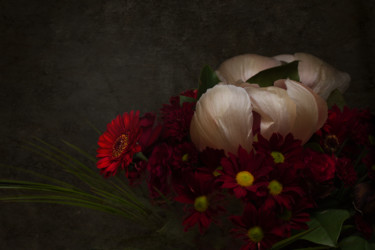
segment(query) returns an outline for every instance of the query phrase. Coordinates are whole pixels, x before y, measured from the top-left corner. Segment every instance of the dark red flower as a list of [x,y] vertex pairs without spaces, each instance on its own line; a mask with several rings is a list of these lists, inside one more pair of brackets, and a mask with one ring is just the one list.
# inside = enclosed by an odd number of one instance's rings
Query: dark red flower
[[289,237],[291,233],[291,230],[307,230],[309,226],[305,223],[310,220],[310,214],[306,211],[314,206],[314,204],[312,200],[305,198],[301,198],[303,199],[297,199],[290,209],[285,209],[281,210],[278,216],[282,221],[283,226],[285,229],[285,231],[288,236]]
[[369,221],[364,218],[364,216],[360,214],[356,214],[354,217],[355,221],[355,225],[358,231],[359,231],[364,235],[366,239],[370,240],[373,235],[374,232],[373,227]]
[[350,159],[346,158],[338,158],[336,161],[336,174],[338,178],[342,181],[345,187],[355,186],[357,180],[358,179],[357,174],[352,163]]
[[370,179],[375,180],[375,146],[370,146],[366,155],[362,160],[362,162],[366,165],[367,169],[367,173]]
[[134,185],[139,184],[139,183],[141,180],[141,176],[144,172],[147,167],[147,161],[143,160],[141,161],[139,161],[131,163],[126,169],[126,170],[125,174],[129,181],[130,185]]
[[198,152],[196,148],[193,143],[189,142],[185,142],[175,146],[173,154],[172,168],[172,172],[175,170],[188,169],[192,169],[197,166],[198,160]]
[[271,167],[265,164],[265,159],[264,155],[260,154],[256,154],[252,150],[249,154],[240,146],[238,150],[238,158],[234,154],[228,153],[230,157],[221,159],[221,163],[223,167],[223,171],[217,171],[222,174],[219,176],[218,181],[222,183],[221,187],[223,188],[230,189],[234,193],[237,198],[245,198],[249,194],[260,196],[267,194],[265,193],[262,194],[258,192],[259,188],[268,184],[267,179],[267,175],[270,171]]
[[129,165],[132,162],[134,154],[141,151],[141,146],[137,143],[139,139],[140,135],[139,110],[135,114],[132,110],[130,114],[126,113],[118,116],[107,125],[107,130],[99,137],[97,155],[98,161],[97,166],[105,177],[116,174],[117,170],[121,167],[123,169]]
[[156,118],[155,114],[151,113],[145,113],[140,119],[140,126],[142,130],[142,133],[139,139],[139,143],[142,148],[142,153],[146,153],[157,140],[159,137],[161,133],[162,127],[161,125],[156,125],[155,122]]
[[247,243],[240,248],[244,250],[251,249],[249,250],[269,249],[275,243],[286,237],[285,232],[282,226],[281,220],[275,216],[274,212],[270,210],[261,208],[257,209],[252,203],[248,203],[245,208],[244,212],[242,216],[233,216],[230,218],[233,224],[234,224],[238,227],[230,230],[235,233],[237,238],[243,239]]
[[147,169],[149,173],[148,185],[151,197],[155,198],[160,196],[160,192],[165,195],[170,192],[170,187],[169,178],[171,174],[170,167],[171,160],[172,158],[173,150],[168,144],[164,143],[159,145],[155,146],[150,157],[148,161]]
[[183,181],[174,185],[177,195],[178,195],[175,200],[182,203],[189,204],[185,209],[188,214],[182,223],[185,227],[185,231],[197,224],[201,233],[202,233],[210,226],[211,222],[217,223],[215,216],[219,213],[225,210],[219,205],[219,201],[223,198],[219,193],[214,193],[213,182],[209,176],[195,172],[196,173],[190,173],[186,175]]
[[314,199],[319,198],[323,198],[329,195],[334,188],[333,181],[335,176],[336,166],[335,156],[330,156],[326,154],[317,152],[310,149],[306,147],[304,154],[305,169],[303,169],[304,181],[302,184],[306,190],[308,190],[309,194],[313,196]]
[[268,194],[264,202],[264,208],[267,209],[281,210],[286,209],[291,209],[295,202],[297,200],[301,199],[305,194],[304,190],[300,184],[301,180],[294,168],[287,164],[280,164],[271,171],[269,175],[269,181],[267,187],[267,192]]
[[322,183],[330,181],[335,177],[335,173],[336,169],[335,167],[336,163],[335,162],[335,158],[326,154],[317,152],[307,148],[304,153],[305,171],[307,178],[310,182],[318,183]]
[[[163,136],[172,140],[180,141],[189,136],[190,130],[190,124],[193,114],[194,114],[195,102],[185,102],[180,106],[180,96],[175,96],[170,98],[170,104],[164,104],[161,110],[162,119],[164,123],[164,127]],[[196,91],[190,90],[192,91],[187,91],[181,94],[181,95],[193,98],[196,98]]]
[[320,139],[320,143],[325,151],[328,153],[337,153],[340,148],[346,143],[344,153],[352,154],[356,154],[355,145],[368,145],[368,138],[370,131],[370,122],[371,116],[369,111],[367,110],[349,109],[348,107],[344,107],[342,112],[335,104],[329,111],[327,120],[323,127],[316,133]]
[[254,143],[254,147],[257,153],[264,154],[268,158],[275,164],[286,163],[291,165],[295,168],[300,168],[303,163],[302,156],[303,148],[300,140],[294,139],[293,134],[289,134],[284,138],[281,134],[274,133],[269,140],[265,139],[264,137],[259,134],[257,135],[258,141]]
[[217,177],[221,174],[218,172],[224,168],[221,165],[221,159],[225,157],[225,155],[224,150],[214,149],[208,147],[203,150],[203,151],[199,153],[199,159],[202,165],[197,169],[198,171],[206,173],[215,176],[213,177]]

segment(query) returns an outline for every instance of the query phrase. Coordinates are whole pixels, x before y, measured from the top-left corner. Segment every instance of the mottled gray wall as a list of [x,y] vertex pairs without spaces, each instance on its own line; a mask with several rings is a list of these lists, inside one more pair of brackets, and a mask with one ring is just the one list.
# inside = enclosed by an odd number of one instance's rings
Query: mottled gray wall
[[[0,139],[1,162],[20,166],[48,173],[58,173],[57,168],[42,161],[36,156],[22,150],[20,140],[38,136],[50,142],[59,144],[61,137],[95,154],[97,135],[87,124],[88,120],[101,129],[118,114],[135,108],[142,112],[156,110],[172,96],[186,89],[196,87],[201,66],[208,64],[214,67],[227,58],[244,53],[256,53],[269,56],[283,53],[308,52],[319,57],[352,76],[352,84],[345,96],[351,106],[362,107],[371,105],[371,98],[375,98],[374,75],[375,38],[374,1],[356,0],[312,0],[214,1],[200,0],[178,1],[95,0],[77,1],[37,1],[1,0],[0,5],[0,102]],[[50,205],[0,204],[0,249],[100,249],[115,248],[123,235],[127,235],[131,226],[113,217],[82,209]],[[0,177],[21,176],[6,169],[0,169]],[[61,174],[61,178],[70,181],[69,177]]]

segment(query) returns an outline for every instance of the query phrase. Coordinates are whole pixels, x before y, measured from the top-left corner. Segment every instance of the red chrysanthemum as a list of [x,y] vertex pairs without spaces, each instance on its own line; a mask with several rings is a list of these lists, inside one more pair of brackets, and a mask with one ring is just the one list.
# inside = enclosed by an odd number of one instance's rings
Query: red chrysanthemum
[[305,194],[305,192],[300,184],[301,180],[294,168],[287,164],[281,164],[273,169],[269,175],[269,181],[267,187],[267,195],[264,202],[264,208],[267,209],[281,210],[286,209],[291,209],[296,200],[301,199]]
[[344,107],[342,111],[335,105],[329,111],[327,120],[323,127],[316,133],[324,150],[329,153],[336,153],[343,145],[346,141],[346,147],[343,153],[353,154],[357,154],[355,147],[357,145],[368,145],[368,138],[371,128],[370,119],[371,121],[371,113],[367,110],[349,109],[348,107]]
[[223,198],[220,194],[214,192],[214,184],[212,180],[211,176],[205,174],[195,173],[190,173],[185,175],[184,181],[175,184],[174,187],[178,196],[174,198],[177,201],[188,205],[185,209],[188,214],[182,223],[185,227],[185,231],[197,224],[199,227],[200,233],[202,233],[210,226],[211,222],[217,223],[215,216],[219,213],[225,210],[219,205],[219,201]]
[[264,137],[259,134],[257,135],[258,141],[254,143],[254,147],[257,153],[263,154],[275,164],[285,163],[291,165],[295,168],[300,168],[303,163],[302,158],[303,147],[300,140],[294,139],[293,135],[291,134],[286,135],[285,138],[281,135],[277,133],[274,133],[269,140],[265,139]]
[[[190,127],[190,123],[194,113],[195,102],[185,102],[180,106],[180,96],[175,96],[170,98],[170,104],[164,104],[161,110],[162,119],[164,123],[164,127],[163,136],[170,139],[180,141],[189,136]],[[181,94],[181,95],[193,98],[196,98],[196,90],[190,90],[192,91],[187,91]]]
[[189,142],[185,142],[176,146],[175,146],[173,154],[172,167],[172,172],[175,172],[175,170],[191,169],[197,166],[198,160],[198,152],[196,148],[193,143]]
[[350,159],[346,158],[338,158],[336,162],[336,174],[338,178],[342,181],[345,187],[347,187],[354,186],[357,180],[358,179],[357,174],[352,163]]
[[161,125],[155,124],[156,116],[155,114],[151,113],[145,113],[140,119],[140,126],[142,130],[142,133],[139,139],[139,143],[142,148],[142,153],[147,154],[152,148],[152,147],[158,139],[161,133],[162,127]]
[[303,169],[304,181],[303,185],[304,185],[306,191],[307,189],[314,199],[319,198],[323,198],[330,194],[330,193],[334,188],[333,184],[333,180],[335,176],[336,167],[335,156],[332,156],[314,151],[308,148],[305,149],[304,156],[305,168]]
[[286,237],[285,231],[279,218],[277,218],[274,212],[270,210],[262,208],[257,209],[252,203],[248,203],[246,207],[242,216],[233,216],[229,219],[238,227],[230,230],[235,233],[237,238],[243,239],[247,243],[241,247],[241,250],[249,250],[269,249],[275,243]]
[[310,214],[306,211],[309,209],[313,207],[314,205],[313,201],[307,198],[303,198],[301,199],[297,199],[290,209],[284,209],[278,214],[278,218],[280,218],[282,222],[283,226],[288,237],[291,235],[291,230],[304,230],[308,229],[308,225],[306,224],[310,219]]
[[260,154],[256,154],[252,150],[249,154],[240,146],[238,150],[238,158],[234,154],[228,153],[230,157],[221,159],[221,163],[224,169],[218,172],[221,173],[217,181],[222,182],[221,188],[231,189],[237,198],[245,198],[248,194],[252,194],[258,196],[266,195],[264,193],[262,194],[258,192],[258,189],[263,186],[267,185],[267,174],[270,172],[271,168],[269,165],[265,164],[265,159],[264,155]]
[[326,154],[317,152],[307,148],[304,153],[305,170],[305,174],[307,178],[310,182],[318,183],[322,183],[330,181],[335,177],[335,170],[336,172],[335,163],[335,158]]
[[224,168],[221,165],[221,159],[225,157],[225,155],[224,150],[215,149],[207,147],[203,151],[199,153],[199,159],[202,165],[197,169],[200,173],[201,172],[211,175],[215,178],[219,176],[221,172],[218,172]]
[[141,133],[139,119],[139,110],[135,114],[132,110],[129,114],[125,113],[116,117],[112,122],[107,125],[107,129],[99,138],[98,143],[99,147],[97,151],[97,157],[98,159],[97,166],[105,177],[116,174],[117,170],[121,167],[123,169],[129,165],[132,161],[134,154],[141,151],[141,147],[137,144]]
[[148,161],[147,169],[149,173],[148,185],[151,198],[155,198],[160,196],[160,192],[165,195],[170,192],[170,185],[169,181],[171,173],[170,168],[170,163],[172,158],[173,150],[168,144],[165,143],[155,146],[150,157]]

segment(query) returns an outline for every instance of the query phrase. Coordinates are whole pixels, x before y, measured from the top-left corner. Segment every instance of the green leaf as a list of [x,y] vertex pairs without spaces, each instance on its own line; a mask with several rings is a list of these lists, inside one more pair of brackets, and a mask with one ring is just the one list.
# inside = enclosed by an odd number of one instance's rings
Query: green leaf
[[375,249],[375,243],[372,242],[372,243],[369,242],[363,238],[355,235],[351,236],[350,236],[344,239],[339,243],[340,247],[341,250],[370,250]]
[[308,224],[310,228],[318,227],[317,229],[306,235],[301,238],[318,244],[333,247],[337,247],[337,241],[341,231],[343,222],[350,217],[350,213],[346,210],[334,209],[329,209],[316,214],[312,217]]
[[315,142],[308,142],[310,143],[306,143],[304,146],[305,148],[309,148],[317,152],[319,152],[323,153],[324,151],[320,144]]
[[197,101],[196,99],[191,97],[180,95],[180,106],[184,105],[183,104],[183,103],[188,102],[192,103]]
[[281,79],[290,79],[296,81],[300,81],[298,71],[298,61],[294,61],[290,63],[264,70],[258,73],[246,81],[249,83],[255,83],[262,87],[272,86],[275,81]]
[[292,236],[287,238],[283,240],[278,242],[272,246],[271,250],[274,250],[281,249],[291,244],[305,235],[312,232],[317,229],[317,227],[315,228],[310,228],[297,234],[293,235]]
[[336,90],[332,91],[327,100],[328,109],[329,108],[330,108],[335,105],[336,105],[342,110],[346,103],[342,94],[338,89],[334,89]]
[[214,87],[216,84],[220,82],[220,80],[214,71],[207,65],[205,66],[204,66],[201,72],[200,76],[198,89],[197,100],[207,91],[207,89]]

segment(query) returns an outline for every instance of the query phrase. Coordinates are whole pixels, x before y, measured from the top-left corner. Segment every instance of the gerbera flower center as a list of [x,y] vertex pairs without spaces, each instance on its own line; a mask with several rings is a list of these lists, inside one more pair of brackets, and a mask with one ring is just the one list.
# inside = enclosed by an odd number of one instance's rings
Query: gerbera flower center
[[283,154],[277,151],[273,151],[272,153],[271,151],[271,155],[273,158],[275,163],[284,163],[285,158]]
[[242,171],[238,173],[237,172],[236,179],[237,182],[240,186],[247,187],[252,185],[254,181],[254,177],[250,172],[246,171]]
[[331,134],[326,136],[324,142],[324,146],[325,150],[332,153],[337,151],[337,150],[339,146],[339,142],[338,138],[334,135]]
[[282,184],[276,180],[272,180],[269,184],[268,187],[270,194],[274,195],[278,195],[282,192],[283,188]]
[[248,230],[248,236],[250,239],[252,241],[256,243],[260,242],[263,239],[264,235],[264,234],[261,228],[257,226],[253,227]]
[[202,195],[204,196],[200,196],[196,198],[194,202],[194,206],[195,210],[199,211],[200,212],[205,212],[207,209],[209,205],[208,201],[206,196]]
[[126,134],[121,134],[116,140],[114,144],[113,145],[112,157],[115,158],[117,158],[127,149],[128,145],[128,135]]

